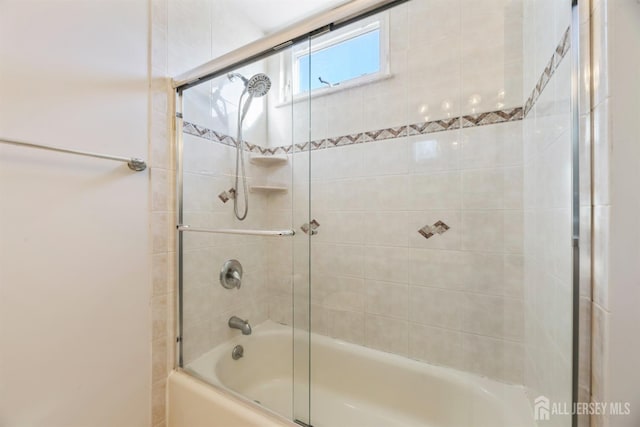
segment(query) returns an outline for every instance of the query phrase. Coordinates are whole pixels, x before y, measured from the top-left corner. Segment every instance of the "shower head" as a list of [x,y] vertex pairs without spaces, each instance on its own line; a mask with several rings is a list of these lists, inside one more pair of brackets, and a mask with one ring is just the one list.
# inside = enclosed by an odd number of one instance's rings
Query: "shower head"
[[250,95],[254,97],[261,97],[265,95],[269,90],[271,86],[271,82],[268,76],[262,73],[258,73],[250,78],[246,85],[247,90]]
[[232,81],[236,78],[240,78],[243,82],[245,86],[245,91],[252,97],[260,97],[265,95],[269,90],[271,86],[271,82],[269,78],[266,74],[262,73],[256,74],[249,79],[238,73],[228,73],[227,76],[230,81]]

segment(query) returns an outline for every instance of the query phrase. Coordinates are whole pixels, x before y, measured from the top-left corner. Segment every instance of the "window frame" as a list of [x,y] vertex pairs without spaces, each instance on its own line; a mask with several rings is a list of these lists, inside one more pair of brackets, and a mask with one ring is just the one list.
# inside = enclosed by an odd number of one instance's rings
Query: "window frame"
[[[384,12],[362,20],[357,23],[318,37],[309,43],[301,43],[292,49],[290,54],[291,74],[289,81],[291,90],[290,96],[282,98],[281,103],[301,101],[313,97],[327,95],[358,86],[371,83],[391,77],[389,55],[389,17],[388,12]],[[299,58],[339,44],[375,30],[379,30],[379,71],[345,80],[334,86],[327,86],[301,92],[296,92],[300,85],[300,73]]]

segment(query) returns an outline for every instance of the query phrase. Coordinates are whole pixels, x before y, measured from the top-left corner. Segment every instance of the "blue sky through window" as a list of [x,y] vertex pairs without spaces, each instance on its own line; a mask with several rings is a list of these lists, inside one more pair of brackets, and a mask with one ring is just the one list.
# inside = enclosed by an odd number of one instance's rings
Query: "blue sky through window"
[[[309,88],[309,84],[311,90],[327,86],[319,81],[319,77],[328,82],[335,84],[368,74],[380,72],[380,30],[376,29],[312,53],[299,58],[299,92],[306,92]],[[311,73],[308,71],[311,65]]]

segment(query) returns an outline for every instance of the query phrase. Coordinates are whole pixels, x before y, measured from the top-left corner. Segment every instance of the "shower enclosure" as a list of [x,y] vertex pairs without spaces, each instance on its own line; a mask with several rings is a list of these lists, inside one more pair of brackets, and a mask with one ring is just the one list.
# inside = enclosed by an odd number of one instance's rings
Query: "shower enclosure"
[[574,302],[576,281],[573,240],[576,209],[573,149],[571,1],[556,2],[545,9],[523,0],[477,1],[356,1],[215,60],[176,80],[177,106],[179,233],[179,364],[187,373],[304,426],[534,426],[538,420],[551,420],[549,425],[568,426],[575,422],[570,413],[550,413],[550,401],[570,405],[576,399]]

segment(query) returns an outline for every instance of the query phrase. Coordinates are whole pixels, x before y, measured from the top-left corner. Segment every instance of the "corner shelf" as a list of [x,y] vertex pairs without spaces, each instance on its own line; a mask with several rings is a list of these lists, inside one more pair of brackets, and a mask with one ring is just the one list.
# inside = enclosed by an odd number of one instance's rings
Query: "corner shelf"
[[272,193],[287,192],[289,187],[277,185],[250,185],[249,187],[249,191],[255,193],[257,192],[262,193],[268,193],[266,194]]
[[287,155],[277,154],[279,155],[254,155],[250,156],[250,163],[260,166],[269,167],[269,166],[282,165],[288,162],[288,158]]

